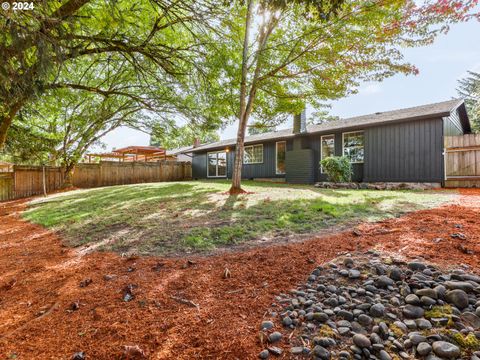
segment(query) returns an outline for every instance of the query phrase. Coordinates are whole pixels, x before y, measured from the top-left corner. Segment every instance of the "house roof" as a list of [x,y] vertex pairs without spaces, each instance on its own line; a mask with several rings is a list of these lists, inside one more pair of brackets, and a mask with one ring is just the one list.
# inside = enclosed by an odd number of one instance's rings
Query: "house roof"
[[123,154],[139,154],[143,155],[158,154],[163,154],[165,153],[165,149],[153,146],[128,146],[128,147],[117,149],[116,149],[112,152]]
[[[407,108],[397,110],[382,112],[332,121],[317,125],[308,125],[306,132],[300,135],[305,135],[319,133],[324,133],[336,130],[345,130],[351,128],[368,127],[392,122],[409,121],[418,120],[436,117],[445,117],[450,115],[454,110],[459,109],[461,119],[465,132],[470,132],[471,130],[463,99],[454,99],[447,101]],[[288,139],[297,135],[293,133],[292,128],[288,129],[249,136],[245,138],[245,144],[254,143],[262,141]],[[191,149],[187,152],[197,152],[206,150],[222,148],[235,145],[237,138],[233,138],[199,146],[199,147]]]
[[187,153],[190,153],[194,147],[191,144],[190,146],[186,146],[169,150],[166,150],[166,154],[169,155],[175,155]]

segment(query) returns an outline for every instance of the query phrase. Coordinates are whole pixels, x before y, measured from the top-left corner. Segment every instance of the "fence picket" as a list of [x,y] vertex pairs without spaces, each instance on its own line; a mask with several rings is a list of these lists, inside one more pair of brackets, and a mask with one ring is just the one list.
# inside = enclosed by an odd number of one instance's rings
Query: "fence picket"
[[480,134],[467,134],[469,135],[453,136],[447,136],[444,141],[445,147],[446,183],[446,187],[480,187]]

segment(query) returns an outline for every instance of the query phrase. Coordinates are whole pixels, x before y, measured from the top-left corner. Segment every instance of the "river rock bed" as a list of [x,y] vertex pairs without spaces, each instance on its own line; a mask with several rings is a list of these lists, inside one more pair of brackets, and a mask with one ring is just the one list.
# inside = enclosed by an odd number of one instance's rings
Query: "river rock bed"
[[371,251],[363,254],[347,254],[316,268],[308,277],[307,282],[286,294],[278,295],[268,313],[269,317],[260,325],[260,339],[265,348],[258,357],[264,359],[277,357],[299,359],[378,359],[383,360],[396,359],[463,359],[480,360],[480,277],[463,269],[444,271],[433,265],[418,261],[407,262]]

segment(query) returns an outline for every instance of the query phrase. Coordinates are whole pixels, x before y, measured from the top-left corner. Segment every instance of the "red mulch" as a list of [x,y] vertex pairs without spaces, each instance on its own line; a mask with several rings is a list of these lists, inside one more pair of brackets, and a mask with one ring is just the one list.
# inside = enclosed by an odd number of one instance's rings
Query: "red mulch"
[[[444,265],[468,264],[479,271],[480,253],[480,190],[467,190],[459,204],[413,213],[398,219],[360,226],[357,235],[351,231],[298,243],[253,249],[207,257],[184,258],[174,259],[152,257],[129,259],[110,253],[97,253],[81,256],[73,250],[62,247],[60,239],[53,233],[19,219],[18,213],[26,206],[24,200],[0,205],[0,360],[16,354],[18,359],[70,359],[74,352],[85,351],[88,359],[122,359],[125,346],[139,346],[149,359],[255,359],[261,348],[257,336],[259,324],[276,294],[287,291],[306,278],[315,265],[326,261],[345,251],[375,249],[389,251],[410,258],[419,257]],[[134,298],[131,302],[123,302],[126,287],[132,284]],[[465,233],[467,240],[452,239],[450,233]],[[87,279],[93,280],[87,287],[80,287],[80,282]],[[113,279],[106,281],[104,275],[114,275]],[[224,278],[226,268],[232,276]],[[188,300],[198,305],[189,304],[179,299]]]

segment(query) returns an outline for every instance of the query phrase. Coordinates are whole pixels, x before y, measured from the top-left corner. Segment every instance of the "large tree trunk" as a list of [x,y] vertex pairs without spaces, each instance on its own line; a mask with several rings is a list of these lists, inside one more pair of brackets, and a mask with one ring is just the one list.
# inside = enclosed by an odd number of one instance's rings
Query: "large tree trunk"
[[4,146],[6,142],[7,136],[8,131],[12,124],[14,118],[20,109],[22,105],[22,102],[18,101],[10,106],[7,110],[6,114],[4,115],[0,115],[0,151]]
[[239,125],[237,133],[237,139],[235,151],[235,157],[233,170],[232,181],[232,185],[230,190],[230,194],[236,194],[244,192],[241,187],[241,178],[243,162],[244,154],[244,141],[246,129],[248,121],[248,117],[245,112],[239,120]]
[[239,126],[237,133],[237,139],[235,153],[235,158],[232,179],[232,185],[230,189],[230,194],[236,194],[244,192],[241,188],[241,175],[243,162],[244,144],[245,133],[248,120],[248,115],[246,114],[247,106],[247,84],[248,64],[249,40],[250,30],[253,8],[253,0],[248,0],[247,11],[245,23],[245,32],[242,59],[242,68],[240,92]]
[[63,188],[66,189],[73,187],[73,172],[75,165],[74,163],[70,162],[71,163],[67,163],[64,168],[64,175]]

